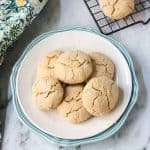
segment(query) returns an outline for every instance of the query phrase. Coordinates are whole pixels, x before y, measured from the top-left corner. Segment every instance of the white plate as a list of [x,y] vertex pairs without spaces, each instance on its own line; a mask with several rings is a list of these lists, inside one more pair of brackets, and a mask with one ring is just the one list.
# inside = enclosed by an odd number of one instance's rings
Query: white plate
[[[21,107],[27,118],[37,127],[43,131],[54,136],[66,139],[80,139],[89,137],[97,134],[104,131],[113,125],[121,116],[125,110],[129,102],[132,88],[131,74],[127,63],[124,57],[118,49],[110,42],[104,38],[91,32],[73,30],[69,31],[59,32],[51,35],[35,44],[27,54],[22,62],[17,75],[16,85],[17,95],[18,100]],[[123,92],[123,96],[120,100],[120,102],[116,109],[111,113],[103,117],[95,117],[85,122],[78,125],[72,124],[65,120],[65,119],[58,115],[56,111],[43,112],[36,108],[34,99],[32,97],[31,88],[33,83],[35,79],[36,67],[38,62],[42,56],[51,51],[56,49],[64,50],[82,50],[87,52],[92,51],[98,51],[103,53],[112,59],[116,67],[116,81]]]

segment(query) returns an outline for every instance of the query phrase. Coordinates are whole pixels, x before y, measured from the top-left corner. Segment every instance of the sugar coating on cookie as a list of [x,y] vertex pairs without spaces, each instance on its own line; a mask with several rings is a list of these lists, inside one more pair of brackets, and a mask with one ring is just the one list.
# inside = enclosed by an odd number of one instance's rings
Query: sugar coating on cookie
[[93,64],[93,73],[91,78],[95,77],[106,76],[112,79],[113,79],[115,72],[115,67],[113,63],[108,57],[101,53],[97,52],[93,52],[89,54],[92,60]]
[[32,94],[36,101],[36,105],[42,110],[47,111],[51,109],[55,108],[59,105],[62,100],[63,96],[63,89],[60,83],[55,79],[51,77],[40,77],[42,78],[38,78],[34,83],[32,87]]
[[73,123],[79,123],[84,121],[90,118],[91,116],[84,107],[81,99],[82,97],[83,86],[81,85],[75,85],[73,86],[74,85],[66,87],[65,92],[65,96],[63,102],[59,105],[57,109],[59,114],[66,118],[68,120]]
[[88,112],[95,116],[102,116],[113,110],[117,104],[118,100],[119,93],[119,89],[115,82],[112,80],[106,77],[97,77],[90,80],[85,87],[83,91],[82,98],[83,104],[85,108],[86,108]]
[[89,78],[89,77],[92,73],[92,62],[90,58],[86,53],[79,51],[68,51],[66,52],[65,52],[57,59],[55,67],[55,73],[58,79],[66,83],[71,84],[75,84],[83,82]]
[[54,69],[56,61],[58,58],[63,52],[61,51],[56,50],[51,52],[50,52],[45,55],[39,62],[37,69],[37,77],[41,77],[52,76],[54,78],[56,78],[56,76],[54,72]]
[[107,16],[113,19],[114,19],[118,20],[123,18],[129,15],[130,14],[131,14],[135,7],[135,0],[99,0],[100,5],[101,9],[104,13]]

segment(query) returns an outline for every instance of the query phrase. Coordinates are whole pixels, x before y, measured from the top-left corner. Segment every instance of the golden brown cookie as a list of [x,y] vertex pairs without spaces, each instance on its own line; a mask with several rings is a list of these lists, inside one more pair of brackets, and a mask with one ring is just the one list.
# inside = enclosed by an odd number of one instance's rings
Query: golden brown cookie
[[40,77],[42,78],[38,78],[34,83],[32,87],[32,94],[36,101],[37,106],[42,110],[47,111],[51,109],[55,108],[59,105],[63,98],[63,89],[60,83],[55,79],[51,77]]
[[81,83],[88,79],[89,77],[92,73],[92,62],[90,58],[86,53],[79,51],[68,51],[66,52],[65,52],[57,59],[55,67],[55,73],[58,79],[66,83],[70,84],[74,84]]
[[97,52],[93,52],[89,54],[92,60],[93,64],[93,73],[91,78],[95,77],[106,76],[110,78],[111,79],[113,79],[115,72],[115,68],[113,63],[108,57],[101,53]]
[[37,77],[40,77],[53,76],[51,77],[56,78],[56,76],[54,72],[54,69],[56,61],[58,58],[63,52],[61,51],[57,51],[59,50],[50,52],[43,57],[39,62],[37,69]]
[[85,108],[86,108],[88,112],[95,116],[102,116],[113,110],[116,105],[118,101],[119,92],[119,88],[118,87],[114,81],[108,78],[103,76],[104,77],[99,77],[91,79],[87,84],[84,89],[83,91],[82,98],[83,104]]
[[131,14],[135,7],[135,0],[99,0],[100,5],[101,9],[104,13],[107,16],[113,19],[114,19],[118,20],[123,18],[129,15],[130,14]]
[[68,120],[73,123],[79,123],[84,121],[90,118],[91,116],[84,107],[82,103],[81,97],[82,97],[83,86],[81,85],[75,85],[73,86],[67,86],[65,90],[65,96],[63,102],[59,105],[57,109],[59,114],[66,118]]

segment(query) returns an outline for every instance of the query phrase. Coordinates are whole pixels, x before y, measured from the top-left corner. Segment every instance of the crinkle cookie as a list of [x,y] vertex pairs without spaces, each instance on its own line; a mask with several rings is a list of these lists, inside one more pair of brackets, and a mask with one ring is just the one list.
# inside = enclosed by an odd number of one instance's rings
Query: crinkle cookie
[[38,78],[34,83],[32,87],[32,93],[36,101],[37,106],[42,110],[47,111],[51,109],[55,108],[59,105],[63,98],[63,89],[60,83],[55,79],[51,77],[41,77],[43,78]]
[[41,77],[52,76],[54,78],[56,78],[54,71],[54,69],[56,61],[58,58],[63,52],[61,51],[55,50],[57,51],[54,51],[50,52],[43,57],[40,61],[37,68],[37,77]]
[[83,104],[85,108],[86,108],[88,112],[95,116],[102,116],[113,110],[116,105],[118,101],[119,92],[119,88],[118,87],[114,81],[108,78],[103,76],[104,77],[99,77],[91,79],[87,84],[84,89],[83,91],[82,98]]
[[91,116],[84,107],[82,103],[81,97],[82,97],[83,86],[81,85],[75,85],[73,86],[74,85],[66,87],[65,92],[65,96],[63,102],[57,107],[58,113],[64,117],[68,120],[73,123],[79,123],[84,121],[90,118]]
[[115,67],[112,61],[106,56],[105,55],[98,52],[93,52],[89,54],[91,57],[93,64],[93,73],[91,78],[94,77],[106,76],[112,79],[113,79],[115,72]]
[[123,18],[129,15],[130,14],[131,14],[135,7],[135,0],[99,0],[100,5],[101,9],[104,13],[107,16],[113,19],[114,19],[118,20]]
[[69,51],[65,52],[57,59],[55,67],[55,73],[58,79],[66,83],[71,84],[75,84],[83,82],[89,78],[92,73],[92,62],[90,58],[86,53],[79,51]]

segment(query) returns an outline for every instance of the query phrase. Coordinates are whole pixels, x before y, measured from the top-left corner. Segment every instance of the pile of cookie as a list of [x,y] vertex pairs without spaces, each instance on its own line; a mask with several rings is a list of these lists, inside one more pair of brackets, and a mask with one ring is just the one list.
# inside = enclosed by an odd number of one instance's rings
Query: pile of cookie
[[82,51],[66,51],[65,52],[59,51],[54,51],[50,52],[45,56],[41,59],[37,67],[37,73],[36,80],[32,86],[32,90],[33,96],[37,105],[40,110],[47,111],[57,108],[59,114],[64,117],[68,120],[73,123],[80,123],[87,120],[93,116],[102,116],[112,111],[116,106],[118,101],[119,93],[119,89],[116,83],[113,81],[115,73],[115,67],[112,61],[108,57],[101,53],[97,52],[86,53]]

